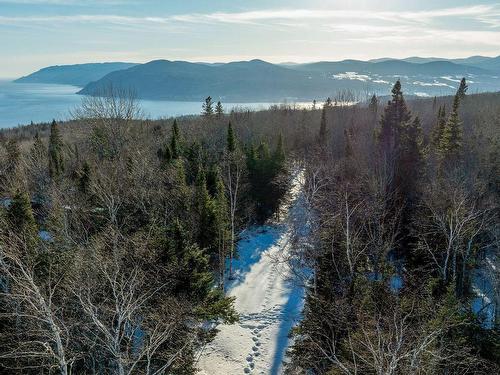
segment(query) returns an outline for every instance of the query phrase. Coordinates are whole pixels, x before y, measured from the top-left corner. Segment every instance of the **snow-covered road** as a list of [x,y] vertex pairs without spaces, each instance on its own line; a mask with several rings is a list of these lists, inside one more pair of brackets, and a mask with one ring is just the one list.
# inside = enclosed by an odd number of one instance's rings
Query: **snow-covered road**
[[285,258],[290,246],[291,232],[291,224],[302,211],[301,207],[302,203],[300,178],[296,177],[293,184],[291,205],[286,218],[278,224],[251,228],[243,233],[238,247],[240,258],[234,262],[235,280],[231,280],[227,285],[228,294],[236,297],[235,306],[241,317],[238,324],[219,326],[220,331],[214,341],[207,346],[201,355],[197,366],[203,375],[262,374],[280,374],[289,340],[288,335],[291,329],[300,318],[303,302],[303,288],[290,280],[290,270],[285,263],[276,260]]

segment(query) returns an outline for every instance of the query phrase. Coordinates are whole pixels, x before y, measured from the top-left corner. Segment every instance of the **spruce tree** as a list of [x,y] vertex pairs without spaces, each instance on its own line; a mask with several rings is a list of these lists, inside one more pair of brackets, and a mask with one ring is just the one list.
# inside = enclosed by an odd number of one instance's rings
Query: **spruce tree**
[[463,100],[465,98],[468,87],[468,86],[466,83],[466,79],[464,78],[462,78],[458,89],[457,94],[459,98],[459,100]]
[[30,151],[31,156],[34,160],[38,160],[46,157],[47,152],[46,148],[41,139],[38,132],[37,132],[34,137],[34,141]]
[[14,233],[21,234],[30,238],[35,238],[37,233],[36,224],[31,206],[30,198],[27,193],[23,192],[17,191],[13,198],[10,206],[8,210],[7,216],[10,228]]
[[454,98],[453,106],[447,121],[444,127],[440,138],[438,151],[442,161],[445,162],[454,162],[458,160],[462,149],[462,125],[458,113],[460,101],[460,91],[458,91]]
[[170,145],[169,150],[170,154],[170,158],[174,160],[179,158],[181,153],[180,146],[180,135],[178,125],[176,119],[175,119],[172,126],[172,133],[170,141]]
[[50,128],[49,149],[48,147],[49,155],[49,173],[52,178],[57,178],[61,176],[64,171],[63,154],[63,143],[62,138],[59,131],[58,125],[55,120],[53,120]]
[[80,191],[84,194],[88,194],[90,191],[90,176],[91,172],[90,165],[87,161],[85,161],[79,173],[78,180],[79,187]]
[[218,101],[215,108],[215,111],[217,119],[221,119],[224,115],[224,110],[221,101]]
[[392,100],[388,102],[381,119],[380,123],[381,127],[378,139],[380,147],[386,161],[391,165],[397,155],[401,132],[403,128],[411,119],[411,114],[406,105],[401,88],[401,84],[399,79],[395,84],[392,90]]
[[196,210],[199,222],[198,229],[198,243],[201,249],[207,249],[212,258],[217,255],[217,248],[218,228],[216,207],[213,200],[210,195],[207,187],[205,171],[200,167],[196,181],[195,200]]
[[209,96],[208,96],[203,104],[202,109],[202,115],[208,118],[210,118],[212,117],[214,113],[213,106],[212,98]]
[[282,133],[280,133],[278,139],[278,140],[275,151],[273,155],[273,159],[275,164],[276,165],[278,170],[282,169],[284,165],[286,156],[285,155],[285,151],[283,138]]
[[347,128],[345,129],[344,130],[344,140],[345,144],[344,151],[344,155],[346,158],[350,158],[353,156],[353,152],[352,141],[350,132]]
[[17,170],[21,160],[21,154],[18,143],[15,139],[10,139],[5,143],[5,147],[7,155],[7,161],[5,169],[7,173],[10,177],[15,177]]
[[326,111],[327,105],[324,105],[322,109],[321,115],[320,126],[318,137],[318,142],[323,145],[326,144],[327,140],[327,124]]
[[229,153],[233,153],[236,149],[236,140],[231,122],[229,122],[227,132],[227,150]]
[[440,106],[438,110],[437,120],[431,134],[431,142],[435,149],[438,149],[441,137],[442,137],[443,132],[446,125],[446,110],[445,106]]
[[[399,180],[397,183],[399,190],[409,204],[414,204],[417,197],[421,177],[424,170],[423,138],[423,134],[419,118],[415,116],[415,119],[406,125],[402,134],[397,176]],[[415,208],[411,207],[412,211]]]
[[219,280],[219,285],[224,289],[225,267],[225,260],[230,248],[230,242],[231,236],[230,234],[229,207],[224,184],[221,174],[218,168],[216,170],[216,175],[215,194],[213,199],[215,207],[216,218],[218,233],[217,246],[218,244],[218,258]]
[[368,108],[370,112],[371,113],[376,116],[376,115],[378,112],[378,99],[376,95],[374,93],[370,100],[370,102],[368,106]]

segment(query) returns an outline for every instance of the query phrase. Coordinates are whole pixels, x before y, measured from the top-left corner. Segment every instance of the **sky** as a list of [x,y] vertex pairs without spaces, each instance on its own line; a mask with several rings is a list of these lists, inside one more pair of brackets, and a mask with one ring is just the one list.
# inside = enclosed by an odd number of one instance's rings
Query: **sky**
[[166,0],[0,0],[0,77],[17,77],[50,65],[111,61],[145,62],[156,59],[221,62],[259,58],[271,62],[303,62],[350,59],[368,59],[386,57],[402,58],[412,56],[453,58],[479,55],[500,56],[500,0],[382,0]]

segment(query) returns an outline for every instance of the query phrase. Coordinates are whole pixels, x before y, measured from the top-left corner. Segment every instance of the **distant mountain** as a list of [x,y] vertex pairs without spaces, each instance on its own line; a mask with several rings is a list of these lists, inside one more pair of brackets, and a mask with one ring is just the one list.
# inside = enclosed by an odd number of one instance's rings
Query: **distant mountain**
[[475,56],[476,57],[471,57],[467,59],[461,59],[461,64],[474,66],[477,67],[498,73],[500,73],[500,56],[495,57],[491,57]]
[[189,101],[201,101],[208,95],[226,102],[260,102],[321,100],[342,90],[349,90],[359,95],[370,93],[386,95],[395,81],[400,78],[407,95],[428,96],[453,94],[461,77],[467,77],[470,92],[500,91],[500,57],[473,56],[468,58],[449,60],[438,58],[411,57],[404,59],[385,58],[368,61],[355,60],[325,61],[302,64],[289,63],[273,64],[260,60],[243,61],[226,63],[216,63],[157,60],[144,64],[120,63],[88,64],[48,67],[16,81],[69,84],[83,87],[78,94],[97,95],[108,85],[134,90],[141,99]]
[[228,101],[269,101],[289,99],[294,100],[309,98],[315,95],[325,96],[331,92],[331,83],[320,77],[313,78],[307,73],[272,64],[261,60],[254,60],[212,65],[191,63],[183,61],[156,60],[145,64],[136,66],[129,69],[110,73],[98,81],[90,83],[81,90],[80,94],[94,95],[110,84],[134,89],[140,98],[172,100],[190,100],[199,101],[209,95]]
[[446,61],[461,65],[471,66],[495,72],[500,72],[500,56],[495,57],[479,56],[473,56],[465,58],[447,59],[444,58],[430,57],[425,58],[415,56],[402,59],[383,58],[368,60],[374,63],[380,62],[384,62],[392,60],[396,60],[408,62],[417,64],[421,64],[438,61],[442,62]]
[[51,66],[42,69],[27,76],[21,77],[14,82],[25,83],[44,83],[65,84],[83,87],[90,82],[99,80],[106,75],[114,71],[126,69],[138,65],[133,63],[112,62],[110,63],[94,63],[70,65]]
[[291,69],[320,72],[334,74],[349,71],[360,73],[367,73],[389,75],[412,76],[418,75],[435,76],[450,74],[456,75],[457,74],[465,75],[470,74],[486,74],[491,73],[484,69],[474,66],[457,64],[447,61],[434,61],[422,63],[413,63],[402,60],[390,59],[374,62],[368,62],[356,60],[346,60],[338,62],[321,62],[294,66],[290,66]]
[[392,59],[376,62],[353,60],[347,60],[335,62],[319,62],[306,64],[278,65],[259,60],[215,64],[197,63],[178,61],[158,60],[109,73],[101,79],[87,85],[78,93],[88,95],[98,95],[107,86],[129,88],[134,90],[139,98],[148,99],[201,101],[208,95],[224,101],[242,102],[257,101],[280,101],[284,100],[307,101],[332,96],[338,91],[346,89],[358,93],[366,92],[387,93],[396,79],[401,78],[404,87],[410,95],[430,96],[435,95],[448,95],[454,92],[461,77],[475,77],[470,86],[471,90],[482,91],[500,90],[500,80],[494,78],[493,73],[480,67],[444,61],[435,61],[416,63]]

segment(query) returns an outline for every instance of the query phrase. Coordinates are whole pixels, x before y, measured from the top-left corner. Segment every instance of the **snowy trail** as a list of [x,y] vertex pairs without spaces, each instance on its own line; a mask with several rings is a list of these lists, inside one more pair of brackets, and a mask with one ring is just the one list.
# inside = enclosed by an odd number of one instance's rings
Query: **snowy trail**
[[275,225],[254,227],[246,231],[239,244],[240,258],[234,262],[235,278],[227,285],[228,294],[236,297],[235,306],[241,317],[238,324],[219,326],[220,331],[214,341],[207,346],[201,356],[197,366],[201,375],[264,374],[275,375],[281,373],[282,364],[289,341],[288,334],[300,318],[303,301],[303,289],[290,281],[290,270],[284,263],[275,261],[287,255],[291,235],[291,222],[301,219],[302,206],[300,176],[295,178],[292,190],[292,200],[285,220]]

